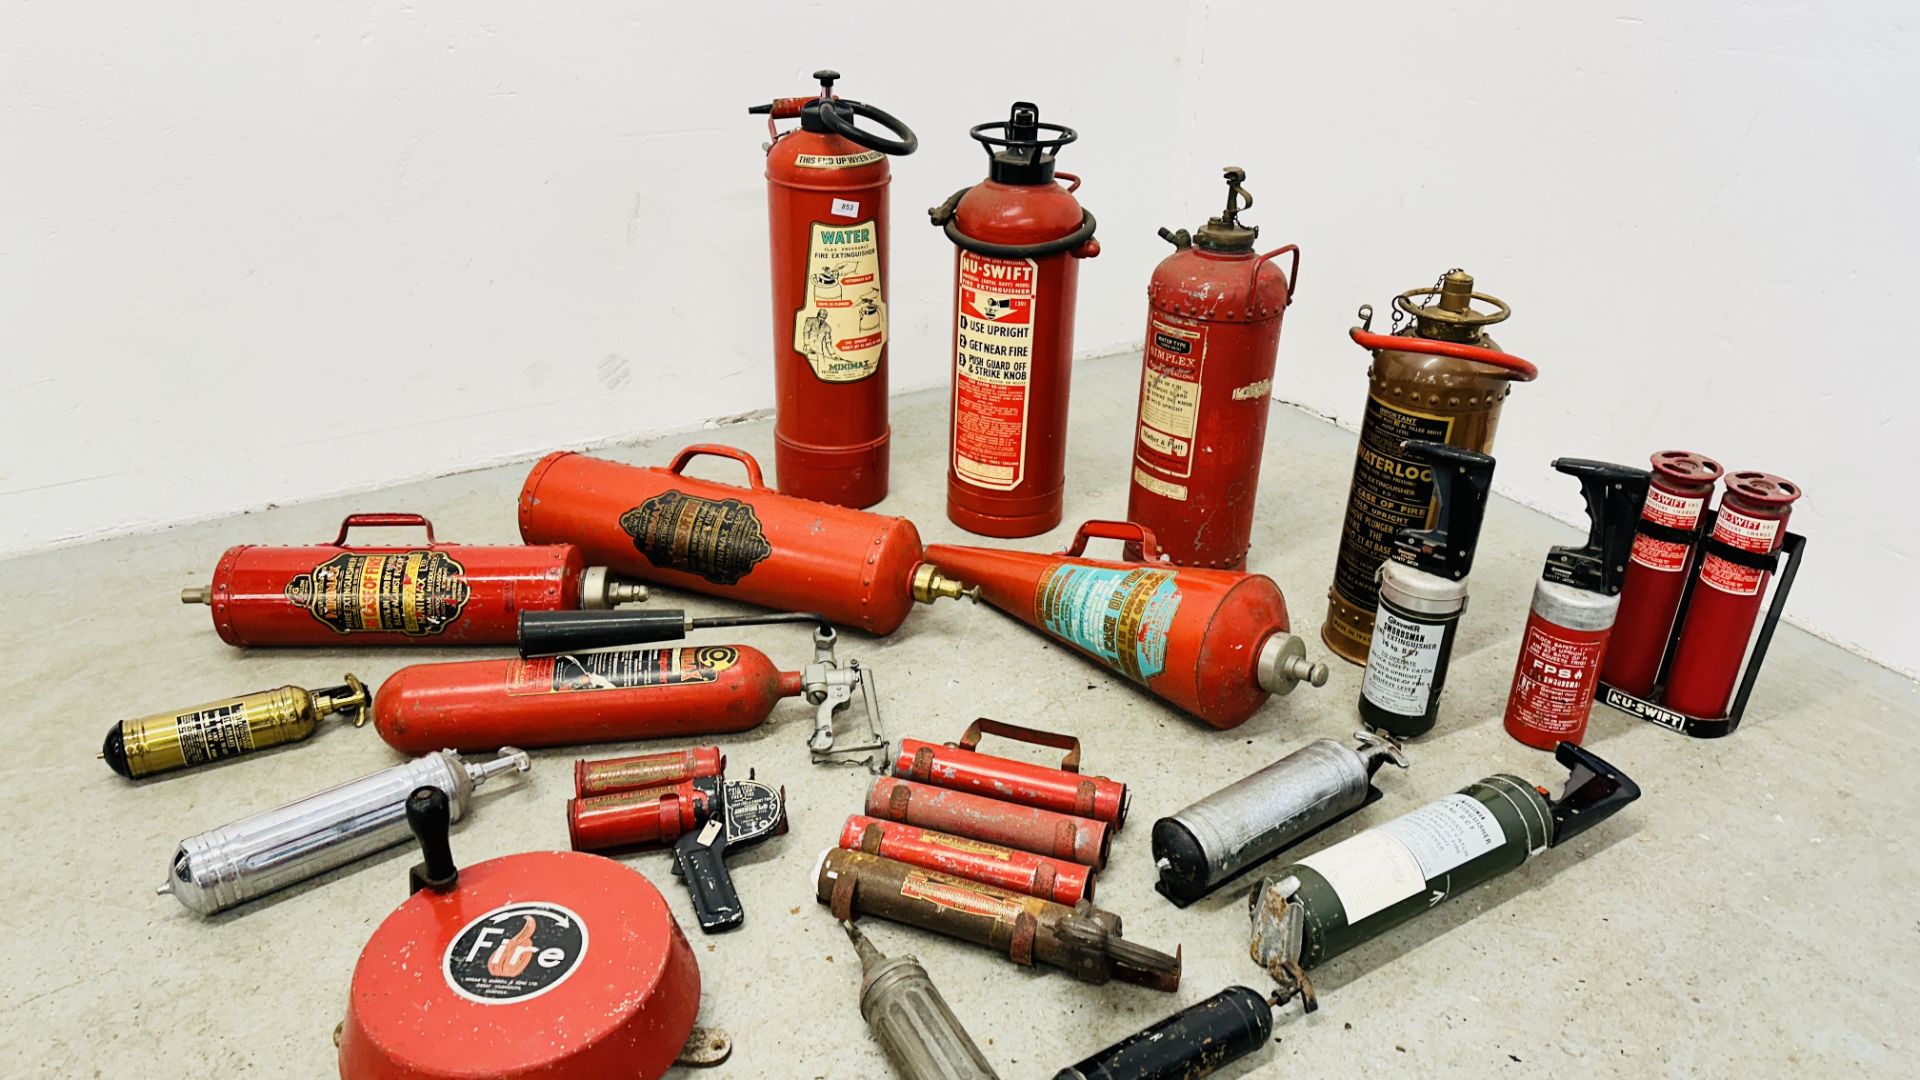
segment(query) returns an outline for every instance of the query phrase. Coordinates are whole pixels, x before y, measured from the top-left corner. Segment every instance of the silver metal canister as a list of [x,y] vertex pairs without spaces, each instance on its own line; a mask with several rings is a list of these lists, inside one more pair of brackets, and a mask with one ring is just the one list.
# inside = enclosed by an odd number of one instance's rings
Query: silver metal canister
[[1384,761],[1406,768],[1406,762],[1397,743],[1368,732],[1356,732],[1357,748],[1329,739],[1318,739],[1263,769],[1153,824],[1152,845],[1160,877],[1155,889],[1179,906],[1191,904],[1240,872],[1268,858],[1321,827],[1362,806],[1373,797],[1372,776]]
[[859,952],[862,964],[861,1013],[898,1073],[909,1080],[999,1080],[996,1073],[945,1001],[921,965],[911,956],[883,956],[850,921],[841,923]]
[[468,763],[452,750],[438,751],[303,798],[295,802],[185,839],[174,855],[167,880],[156,892],[172,895],[187,908],[205,917],[331,870],[411,838],[403,807],[409,794],[421,786],[433,786],[447,793],[452,820],[460,819],[474,790],[494,774],[510,769],[525,773],[532,765],[525,751],[502,747],[496,760]]

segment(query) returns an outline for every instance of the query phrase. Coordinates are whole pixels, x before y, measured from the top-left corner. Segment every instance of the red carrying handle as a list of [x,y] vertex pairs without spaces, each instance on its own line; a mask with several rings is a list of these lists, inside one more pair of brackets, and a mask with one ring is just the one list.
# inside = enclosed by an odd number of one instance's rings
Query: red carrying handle
[[1260,270],[1266,263],[1282,254],[1292,253],[1291,269],[1286,273],[1287,291],[1287,306],[1291,305],[1296,296],[1300,257],[1300,250],[1297,244],[1289,244],[1259,256],[1256,261],[1249,291],[1249,306],[1258,286]]
[[418,526],[425,529],[427,541],[430,546],[437,543],[431,522],[422,515],[407,513],[358,513],[349,515],[343,520],[333,546],[345,546],[349,531],[355,527],[401,527]]
[[1083,554],[1086,544],[1090,538],[1104,538],[1139,544],[1144,562],[1157,563],[1161,561],[1161,554],[1155,537],[1151,530],[1139,524],[1127,521],[1091,520],[1080,525],[1072,543],[1060,553],[1067,556],[1079,556]]
[[977,718],[965,731],[957,745],[960,749],[975,751],[983,734],[990,734],[1034,745],[1067,751],[1059,767],[1062,771],[1079,773],[1080,740],[1074,737],[985,718]]
[[1475,362],[1502,370],[1518,381],[1526,382],[1536,379],[1538,371],[1534,364],[1514,355],[1471,345],[1412,336],[1377,334],[1355,326],[1349,330],[1350,339],[1368,350],[1390,350],[1448,356]]
[[1070,181],[1066,191],[1070,194],[1077,191],[1081,185],[1081,177],[1075,174],[1057,171],[1054,175],[1056,179]]
[[760,466],[750,454],[735,448],[717,444],[696,444],[685,448],[676,455],[668,469],[671,474],[682,475],[687,464],[694,458],[703,455],[714,456],[732,459],[743,465],[747,473],[748,487],[755,490],[769,490],[764,483]]

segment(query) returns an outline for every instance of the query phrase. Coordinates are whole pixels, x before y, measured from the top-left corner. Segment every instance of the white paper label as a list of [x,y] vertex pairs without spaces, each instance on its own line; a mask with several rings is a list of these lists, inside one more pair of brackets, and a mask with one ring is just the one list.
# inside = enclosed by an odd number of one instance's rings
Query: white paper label
[[1364,697],[1383,710],[1402,716],[1422,716],[1426,712],[1447,626],[1410,621],[1383,607],[1378,611],[1366,665],[1362,690]]
[[1473,797],[1455,793],[1299,861],[1319,873],[1339,896],[1349,925],[1427,890],[1428,882],[1499,846],[1505,837],[1493,812]]
[[860,210],[859,203],[855,200],[840,198],[834,198],[831,205],[831,213],[835,216],[847,218],[858,218]]
[[1400,840],[1416,860],[1425,879],[1432,880],[1500,846],[1504,837],[1499,821],[1486,805],[1469,795],[1456,793],[1445,797],[1381,826],[1379,830]]

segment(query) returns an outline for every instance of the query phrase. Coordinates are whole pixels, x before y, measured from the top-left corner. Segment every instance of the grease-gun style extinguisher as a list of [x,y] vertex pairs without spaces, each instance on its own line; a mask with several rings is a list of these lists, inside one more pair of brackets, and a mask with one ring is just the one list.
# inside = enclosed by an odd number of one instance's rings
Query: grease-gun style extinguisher
[[[1163,550],[1178,565],[1245,569],[1282,318],[1297,286],[1300,252],[1293,243],[1256,255],[1257,227],[1239,223],[1238,214],[1254,205],[1243,169],[1228,166],[1226,208],[1191,235],[1162,228],[1158,234],[1177,248],[1155,268],[1148,290],[1149,305],[1127,518],[1153,531]],[[1291,254],[1291,268],[1284,273],[1274,259]]]
[[1802,490],[1792,482],[1764,472],[1744,471],[1727,475],[1725,488],[1674,651],[1666,682],[1665,707],[1695,717],[1714,720],[1726,716],[1775,560],[1786,539],[1785,525]]
[[1534,592],[1505,712],[1505,728],[1516,740],[1539,749],[1552,750],[1560,743],[1580,744],[1584,736],[1610,635],[1620,606],[1620,596],[1640,508],[1646,497],[1650,477],[1646,470],[1584,459],[1564,458],[1553,461],[1552,468],[1580,479],[1590,521],[1589,534],[1583,546],[1552,546]]
[[1652,454],[1649,487],[1637,526],[1620,597],[1620,607],[1602,670],[1603,682],[1643,699],[1651,694],[1703,536],[1707,506],[1723,469],[1717,462],[1697,453],[1675,450]]
[[1473,562],[1491,484],[1495,459],[1478,452],[1431,442],[1408,442],[1402,449],[1432,470],[1436,521],[1431,529],[1401,529],[1396,535],[1393,556],[1380,567],[1379,602],[1359,702],[1359,714],[1368,726],[1400,739],[1423,735],[1434,727],[1458,625],[1468,601],[1466,579]]
[[[879,108],[833,95],[837,71],[815,71],[821,86],[818,96],[780,99],[747,111],[767,115],[771,140],[766,149],[773,307],[773,339],[776,392],[775,447],[776,484],[786,494],[858,508],[878,503],[888,491],[889,432],[887,400],[888,157],[914,153],[918,138],[900,121]],[[872,121],[894,133],[891,138],[857,126],[858,118]],[[799,118],[799,128],[777,132],[774,120]]]
[[[1513,382],[1529,382],[1538,375],[1534,364],[1502,351],[1485,329],[1510,317],[1510,307],[1497,298],[1473,291],[1473,276],[1455,268],[1442,275],[1433,287],[1411,290],[1395,297],[1392,334],[1371,333],[1372,307],[1360,307],[1361,326],[1350,329],[1350,338],[1372,354],[1368,392],[1323,637],[1330,650],[1353,664],[1367,658],[1378,598],[1376,576],[1400,528],[1426,526],[1432,491],[1432,472],[1400,449],[1408,441],[1440,442],[1484,453],[1490,453],[1501,408]],[[1475,300],[1493,310],[1474,310]]]
[[1037,105],[1017,101],[1006,121],[977,125],[969,133],[990,153],[989,179],[957,192],[929,214],[955,245],[954,376],[948,486],[948,517],[972,533],[1006,538],[1036,535],[1055,527],[1061,521],[1078,261],[1099,254],[1095,218],[1072,197],[1080,178],[1054,170],[1058,151],[1078,138],[1073,128],[1040,121]]

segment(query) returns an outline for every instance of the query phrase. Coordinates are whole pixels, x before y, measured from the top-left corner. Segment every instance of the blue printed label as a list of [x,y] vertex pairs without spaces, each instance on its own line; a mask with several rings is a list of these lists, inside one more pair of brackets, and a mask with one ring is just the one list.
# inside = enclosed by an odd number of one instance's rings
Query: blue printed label
[[1038,588],[1035,599],[1036,619],[1053,634],[1082,648],[1114,670],[1141,684],[1159,675],[1165,669],[1168,631],[1181,599],[1173,569],[1120,569],[1063,564],[1056,566]]

